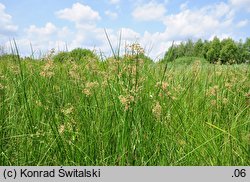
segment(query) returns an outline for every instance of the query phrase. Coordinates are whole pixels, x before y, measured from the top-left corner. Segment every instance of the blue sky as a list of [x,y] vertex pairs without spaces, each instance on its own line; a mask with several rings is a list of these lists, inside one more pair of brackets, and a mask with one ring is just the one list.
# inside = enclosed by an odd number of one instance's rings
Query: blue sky
[[208,1],[196,0],[77,0],[24,0],[20,1],[16,0],[0,0],[0,45],[8,48],[9,44],[9,40],[14,38],[17,42],[20,52],[24,55],[31,55],[30,46],[31,43],[36,52],[46,52],[52,48],[59,50],[65,50],[65,45],[70,49],[81,47],[104,52],[109,56],[110,49],[103,30],[106,29],[114,46],[116,45],[121,31],[122,33],[122,47],[129,43],[138,42],[145,48],[146,53],[153,58],[157,58],[163,56],[166,50],[171,44],[173,40],[177,43],[188,39],[197,40],[198,38],[207,39],[211,39],[216,36],[222,39],[227,37],[231,37],[236,40],[243,39],[250,36],[250,0],[212,0]]

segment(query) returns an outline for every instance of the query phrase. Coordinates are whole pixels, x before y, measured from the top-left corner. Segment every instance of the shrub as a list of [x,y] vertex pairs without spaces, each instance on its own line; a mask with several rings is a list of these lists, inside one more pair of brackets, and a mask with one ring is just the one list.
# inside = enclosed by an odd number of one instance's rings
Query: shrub
[[70,59],[70,55],[69,52],[60,52],[54,56],[53,59],[53,60],[57,62],[61,62],[68,61]]
[[90,59],[98,60],[98,59],[97,55],[90,50],[86,49],[78,48],[74,49],[68,54],[70,54],[70,58],[74,59],[72,60],[75,61],[84,61]]
[[60,52],[57,54],[53,56],[53,60],[58,62],[73,61],[85,61],[91,59],[98,60],[98,58],[96,54],[95,54],[91,51],[87,49],[77,48],[69,52]]

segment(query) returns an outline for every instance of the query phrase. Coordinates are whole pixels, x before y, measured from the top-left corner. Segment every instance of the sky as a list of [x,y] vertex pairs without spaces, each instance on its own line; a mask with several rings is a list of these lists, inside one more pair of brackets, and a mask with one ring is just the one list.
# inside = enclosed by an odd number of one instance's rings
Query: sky
[[200,38],[204,40],[211,40],[215,36],[221,39],[230,37],[236,40],[244,40],[250,36],[250,0],[154,0],[51,0],[0,0],[0,43],[1,49],[9,50],[10,44],[10,40],[15,40],[18,46],[19,52],[23,55],[27,56],[32,54],[31,47],[36,55],[45,53],[53,48],[57,51],[71,50],[78,47],[85,48],[99,52],[103,52],[107,57],[111,55],[111,50],[105,33],[105,29],[114,49],[118,49],[119,41],[121,44],[121,49],[125,51],[126,45],[133,43],[139,43],[145,50],[145,54],[149,56],[153,59],[161,58],[174,40],[176,43],[190,39],[195,41]]

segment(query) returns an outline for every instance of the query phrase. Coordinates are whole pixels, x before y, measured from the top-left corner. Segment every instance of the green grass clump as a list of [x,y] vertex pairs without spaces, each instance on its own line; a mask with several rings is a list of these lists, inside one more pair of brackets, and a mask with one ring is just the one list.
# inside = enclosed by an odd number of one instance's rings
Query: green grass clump
[[165,65],[161,63],[146,62],[142,59],[136,58],[111,59],[101,62],[95,59],[88,59],[82,62],[78,62],[73,60],[64,62],[19,60],[13,61],[0,61],[0,165],[137,165],[141,166],[156,165],[213,165],[241,165],[245,166],[250,165],[249,157],[250,153],[250,89],[250,65],[216,65],[202,64],[199,60],[186,65],[170,63],[165,70]]

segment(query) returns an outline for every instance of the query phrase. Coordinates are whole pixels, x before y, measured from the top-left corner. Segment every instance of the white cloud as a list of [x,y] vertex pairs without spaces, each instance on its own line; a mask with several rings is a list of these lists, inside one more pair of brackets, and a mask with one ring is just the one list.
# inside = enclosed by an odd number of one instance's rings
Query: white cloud
[[161,21],[164,16],[166,12],[166,10],[164,4],[159,4],[152,1],[146,4],[137,6],[132,13],[132,15],[136,20],[143,21],[153,21],[151,20],[157,21]]
[[230,26],[232,25],[234,14],[227,4],[223,3],[219,4],[212,5],[210,6],[206,6],[200,9],[196,10],[186,9],[182,11],[177,14],[173,14],[165,17],[164,23],[166,26],[166,34],[173,39],[178,38],[208,38],[211,34],[215,33],[219,33],[223,32],[230,31]]
[[[58,27],[52,23],[48,22],[42,27],[37,27],[36,25],[32,25],[23,31],[22,36],[17,39],[16,40],[20,52],[23,56],[27,56],[31,55],[31,47],[30,47],[32,44],[32,47],[35,52],[35,56],[40,56],[40,52],[43,54],[47,53],[47,51],[53,48],[57,49],[58,50],[65,50],[66,48],[66,44],[72,40],[74,36],[74,34],[66,27]],[[4,44],[8,47],[9,43]]]
[[68,20],[76,23],[80,25],[83,24],[93,24],[93,22],[94,22],[101,19],[101,18],[98,12],[93,10],[90,6],[84,5],[80,3],[74,3],[71,8],[66,8],[62,10],[60,10],[55,13],[59,18]]
[[121,29],[122,33],[122,39],[126,41],[134,42],[136,41],[141,37],[139,33],[134,31],[133,29],[127,28],[123,28]]
[[112,19],[117,19],[118,15],[117,13],[109,11],[108,9],[106,12],[105,10],[105,15],[106,15]]
[[[69,40],[71,37],[73,33],[68,27],[63,27],[59,29],[59,31],[57,31],[57,34],[58,38],[63,39]],[[56,29],[58,30],[58,28]]]
[[[76,47],[82,47],[90,49],[96,48],[99,49],[99,48],[103,50],[104,51],[108,50],[108,44],[104,31],[104,29],[97,26],[96,22],[101,19],[101,18],[98,12],[93,10],[90,6],[83,5],[79,3],[75,3],[77,4],[73,4],[71,8],[67,8],[59,11],[55,13],[59,18],[65,19],[71,21],[75,23],[75,29],[73,35],[68,43],[68,49],[72,49]],[[110,17],[115,19],[118,15],[110,11],[106,11],[105,14]],[[110,34],[110,39],[114,41],[114,34],[112,30],[107,30]],[[118,4],[118,1],[113,1],[113,3],[117,2]]]
[[235,14],[235,12],[230,5],[223,2],[220,3],[208,6],[203,8],[204,12],[210,15],[210,16],[214,16],[215,18],[219,18],[224,17],[229,19],[233,17]]
[[237,23],[237,27],[240,28],[246,26],[249,22],[249,20],[245,19],[246,20],[241,20],[241,21]]
[[170,40],[168,40],[168,36],[164,33],[166,32],[159,32],[151,33],[147,31],[145,31],[140,41],[145,50],[146,55],[150,56],[153,60],[156,60],[163,57],[168,47],[169,48],[171,45],[172,41]]
[[249,13],[250,11],[250,0],[230,0],[231,3],[233,8],[235,8],[246,9]]
[[[233,33],[235,12],[230,5],[222,2],[220,3],[205,6],[198,9],[189,9],[187,3],[180,5],[180,11],[181,12],[169,15],[164,15],[162,22],[165,26],[165,31],[161,32],[156,32],[152,33],[145,31],[143,35],[140,36],[139,42],[141,42],[144,47],[148,47],[150,51],[148,53],[151,58],[158,58],[163,57],[165,52],[171,45],[173,40],[177,43],[187,40],[188,38],[195,39],[201,38],[205,39],[209,39],[212,37],[217,36],[220,38],[232,37]],[[241,26],[247,22],[241,22],[240,24]]]
[[50,22],[47,22],[45,26],[40,28],[34,25],[32,25],[27,29],[27,33],[30,35],[34,35],[38,37],[50,36],[51,35],[55,33],[56,33],[57,29],[55,25]]
[[17,26],[13,24],[11,15],[10,15],[5,12],[5,8],[7,8],[2,4],[0,2],[0,35],[4,35],[8,36],[13,34],[14,33],[18,30],[18,26]]

